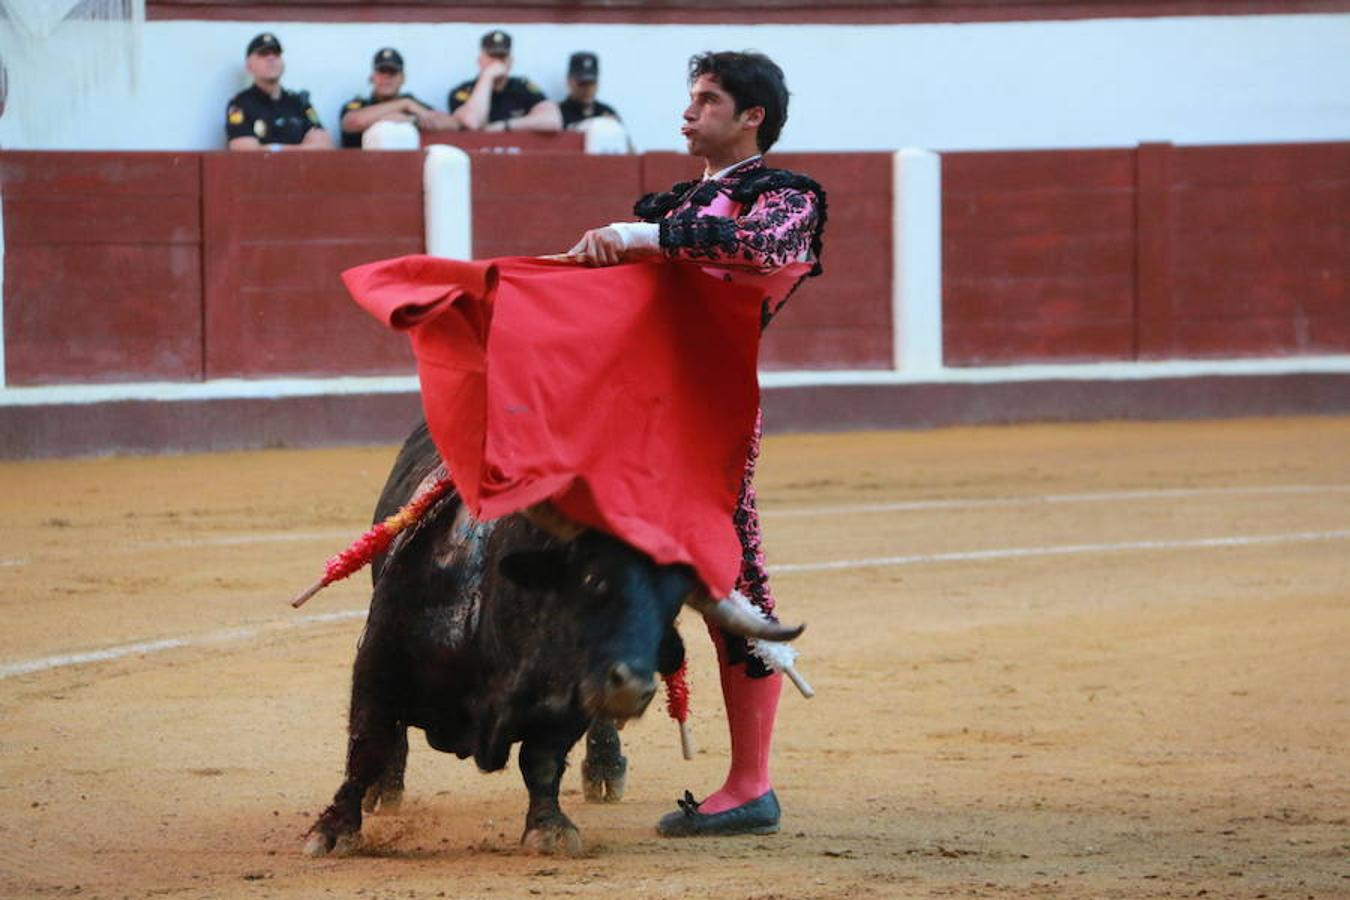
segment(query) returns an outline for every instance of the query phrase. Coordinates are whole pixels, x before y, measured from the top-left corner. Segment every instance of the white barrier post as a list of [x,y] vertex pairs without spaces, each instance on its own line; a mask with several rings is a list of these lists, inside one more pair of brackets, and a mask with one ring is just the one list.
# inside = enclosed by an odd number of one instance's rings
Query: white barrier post
[[599,116],[583,121],[580,128],[584,135],[584,151],[588,154],[622,155],[630,152],[630,144],[627,132],[623,125],[615,119],[607,116]]
[[472,205],[469,155],[462,149],[446,145],[434,145],[427,148],[424,166],[424,221],[427,254],[452,259],[468,260],[472,258]]
[[380,121],[374,124],[362,133],[362,150],[420,150],[420,132],[411,122]]
[[896,370],[908,374],[937,374],[943,368],[942,323],[941,163],[939,155],[931,151],[910,148],[898,151],[893,158],[893,278],[892,283],[893,365]]
[[0,390],[4,389],[6,384],[4,310],[4,280],[5,256],[3,210],[3,196],[2,189],[0,189]]

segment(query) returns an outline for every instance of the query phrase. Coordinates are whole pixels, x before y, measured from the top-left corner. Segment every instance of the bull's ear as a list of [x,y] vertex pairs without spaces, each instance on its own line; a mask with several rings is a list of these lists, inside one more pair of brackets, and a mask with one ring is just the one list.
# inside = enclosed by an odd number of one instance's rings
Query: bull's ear
[[664,676],[669,676],[675,673],[685,661],[685,646],[675,624],[671,623],[664,634],[658,647],[657,664],[657,671]]
[[566,557],[564,552],[558,549],[523,551],[506,555],[498,562],[498,570],[505,577],[514,583],[528,590],[545,590],[557,587],[562,584],[566,570]]

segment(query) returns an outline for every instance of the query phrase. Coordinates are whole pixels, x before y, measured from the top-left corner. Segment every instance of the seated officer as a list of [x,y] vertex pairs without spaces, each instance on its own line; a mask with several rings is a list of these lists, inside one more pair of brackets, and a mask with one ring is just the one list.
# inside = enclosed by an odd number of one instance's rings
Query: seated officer
[[564,127],[571,129],[588,119],[604,116],[619,120],[619,115],[613,108],[597,100],[598,82],[598,58],[594,53],[582,51],[572,54],[570,59],[567,80],[569,96],[559,104]]
[[282,88],[280,82],[284,69],[281,44],[272,33],[261,33],[249,43],[246,52],[246,67],[254,82],[252,86],[236,95],[227,106],[226,129],[229,150],[273,150],[287,145],[303,149],[332,149],[332,140],[323,127],[306,91],[291,91]]
[[422,130],[456,130],[461,127],[455,118],[435,110],[410,94],[401,92],[405,82],[404,59],[395,48],[385,47],[376,52],[372,64],[372,72],[369,79],[372,89],[368,97],[356,96],[344,105],[340,118],[342,148],[361,148],[362,134],[379,121],[411,122]]
[[447,105],[451,113],[465,129],[477,131],[559,131],[563,124],[557,104],[547,100],[543,93],[528,79],[510,76],[511,62],[511,37],[503,31],[495,30],[484,35],[481,41],[478,59],[479,73],[476,79],[465,82],[451,90]]

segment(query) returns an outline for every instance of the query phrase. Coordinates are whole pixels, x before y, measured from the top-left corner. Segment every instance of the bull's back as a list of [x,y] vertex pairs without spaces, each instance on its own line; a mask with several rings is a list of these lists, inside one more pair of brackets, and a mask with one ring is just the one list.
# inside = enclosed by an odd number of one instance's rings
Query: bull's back
[[[394,514],[414,497],[422,485],[442,468],[442,461],[429,433],[426,423],[422,421],[413,431],[404,442],[387,478],[376,505],[373,516],[373,522],[379,522]],[[378,584],[388,556],[387,552],[376,558],[372,565],[372,579]],[[447,501],[457,501],[457,497],[450,496]]]

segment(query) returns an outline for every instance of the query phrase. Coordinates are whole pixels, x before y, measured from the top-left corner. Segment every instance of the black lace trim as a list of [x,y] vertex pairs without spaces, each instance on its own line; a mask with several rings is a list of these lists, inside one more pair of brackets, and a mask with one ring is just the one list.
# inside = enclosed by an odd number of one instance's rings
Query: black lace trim
[[734,220],[725,217],[697,216],[691,211],[660,220],[659,244],[663,250],[682,248],[719,248],[729,253],[734,253],[738,246],[736,225]]
[[[822,272],[823,237],[827,219],[827,194],[818,182],[808,176],[781,169],[756,167],[741,176],[732,175],[730,180],[735,179],[728,193],[730,198],[745,207],[752,205],[764,193],[785,188],[812,194],[815,202],[816,223],[811,240],[811,251],[815,261],[808,277],[819,276]],[[721,181],[688,181],[675,184],[669,191],[647,194],[634,205],[634,213],[646,222],[662,223],[661,247],[707,246],[707,243],[691,243],[685,240],[694,238],[699,232],[685,232],[682,228],[667,242],[667,229],[663,220],[676,208],[686,205],[691,211],[708,206],[726,183]],[[728,251],[736,249],[733,244],[717,243]],[[692,215],[679,217],[686,220],[696,218]],[[698,217],[706,221],[711,217]]]
[[[634,214],[646,222],[657,222],[683,203],[688,195],[703,182],[699,181],[688,181],[675,184],[669,191],[649,193],[637,201],[634,206]],[[706,205],[710,200],[699,205]]]
[[812,254],[815,262],[807,277],[819,276],[823,270],[821,261],[823,249],[823,237],[827,219],[827,196],[820,184],[808,176],[782,169],[764,168],[750,172],[733,186],[729,194],[731,199],[747,207],[755,202],[762,193],[784,189],[790,189],[813,195],[815,201],[816,221],[811,240]]

